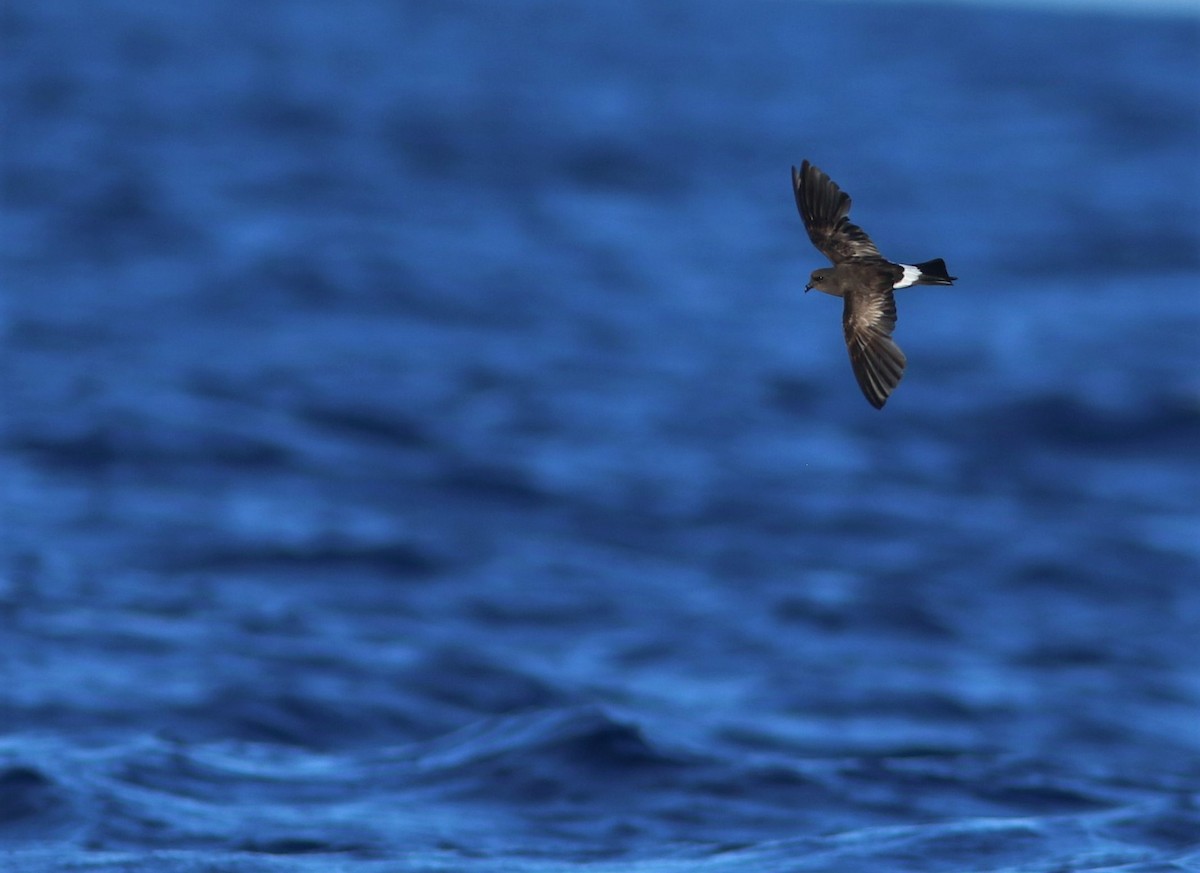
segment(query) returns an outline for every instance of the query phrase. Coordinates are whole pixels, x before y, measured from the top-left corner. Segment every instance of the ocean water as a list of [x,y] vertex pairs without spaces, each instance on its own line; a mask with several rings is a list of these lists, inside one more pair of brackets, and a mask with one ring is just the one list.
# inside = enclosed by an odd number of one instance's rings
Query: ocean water
[[[6,3],[0,16],[3,92],[0,347],[0,870],[704,873],[1200,871],[1200,14],[890,3],[546,2],[96,3]],[[808,157],[855,197],[854,218],[894,260],[945,258],[958,285],[903,291],[896,334],[910,368],[884,411],[870,409],[852,380],[834,299],[801,291],[822,258],[807,242],[791,196],[789,167]]]

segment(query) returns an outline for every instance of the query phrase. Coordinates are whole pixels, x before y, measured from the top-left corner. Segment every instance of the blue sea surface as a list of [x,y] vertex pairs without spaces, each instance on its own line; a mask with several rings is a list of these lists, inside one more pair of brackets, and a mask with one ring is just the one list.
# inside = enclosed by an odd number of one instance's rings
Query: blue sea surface
[[[5,3],[0,13],[2,252],[0,323],[0,871],[343,871],[347,873],[788,873],[1200,871],[1200,15],[902,3],[518,0]],[[855,198],[853,217],[898,262],[944,257],[958,284],[900,291],[896,339],[910,359],[905,379],[881,413],[865,403],[849,367],[836,299],[801,291],[823,259],[807,240],[793,201],[789,168],[809,158]]]

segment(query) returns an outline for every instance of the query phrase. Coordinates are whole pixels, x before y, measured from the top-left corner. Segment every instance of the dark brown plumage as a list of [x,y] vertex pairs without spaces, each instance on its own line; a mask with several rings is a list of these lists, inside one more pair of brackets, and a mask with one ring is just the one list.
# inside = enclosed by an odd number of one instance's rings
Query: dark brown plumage
[[956,278],[949,276],[941,258],[913,265],[893,263],[884,258],[866,233],[847,218],[852,200],[825,173],[805,160],[799,170],[792,168],[793,187],[798,208],[810,240],[835,266],[814,271],[805,290],[815,289],[844,299],[843,326],[854,374],[868,402],[880,410],[903,376],[907,358],[892,339],[897,315],[892,291],[912,285],[952,285]]

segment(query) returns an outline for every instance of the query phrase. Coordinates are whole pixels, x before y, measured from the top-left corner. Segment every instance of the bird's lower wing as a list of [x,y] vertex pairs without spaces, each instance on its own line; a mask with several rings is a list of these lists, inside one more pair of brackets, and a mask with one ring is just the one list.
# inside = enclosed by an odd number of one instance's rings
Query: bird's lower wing
[[896,312],[892,291],[856,292],[845,294],[843,323],[845,335],[854,374],[864,395],[875,408],[880,409],[901,380],[906,364],[905,355],[890,337],[896,322]]

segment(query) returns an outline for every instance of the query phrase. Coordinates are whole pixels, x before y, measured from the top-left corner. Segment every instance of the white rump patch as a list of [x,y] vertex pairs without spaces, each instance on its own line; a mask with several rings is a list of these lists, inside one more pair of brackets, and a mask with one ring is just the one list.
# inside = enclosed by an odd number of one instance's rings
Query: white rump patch
[[911,286],[922,276],[920,269],[916,267],[908,265],[900,265],[903,269],[903,276],[893,285],[893,289],[899,289]]

